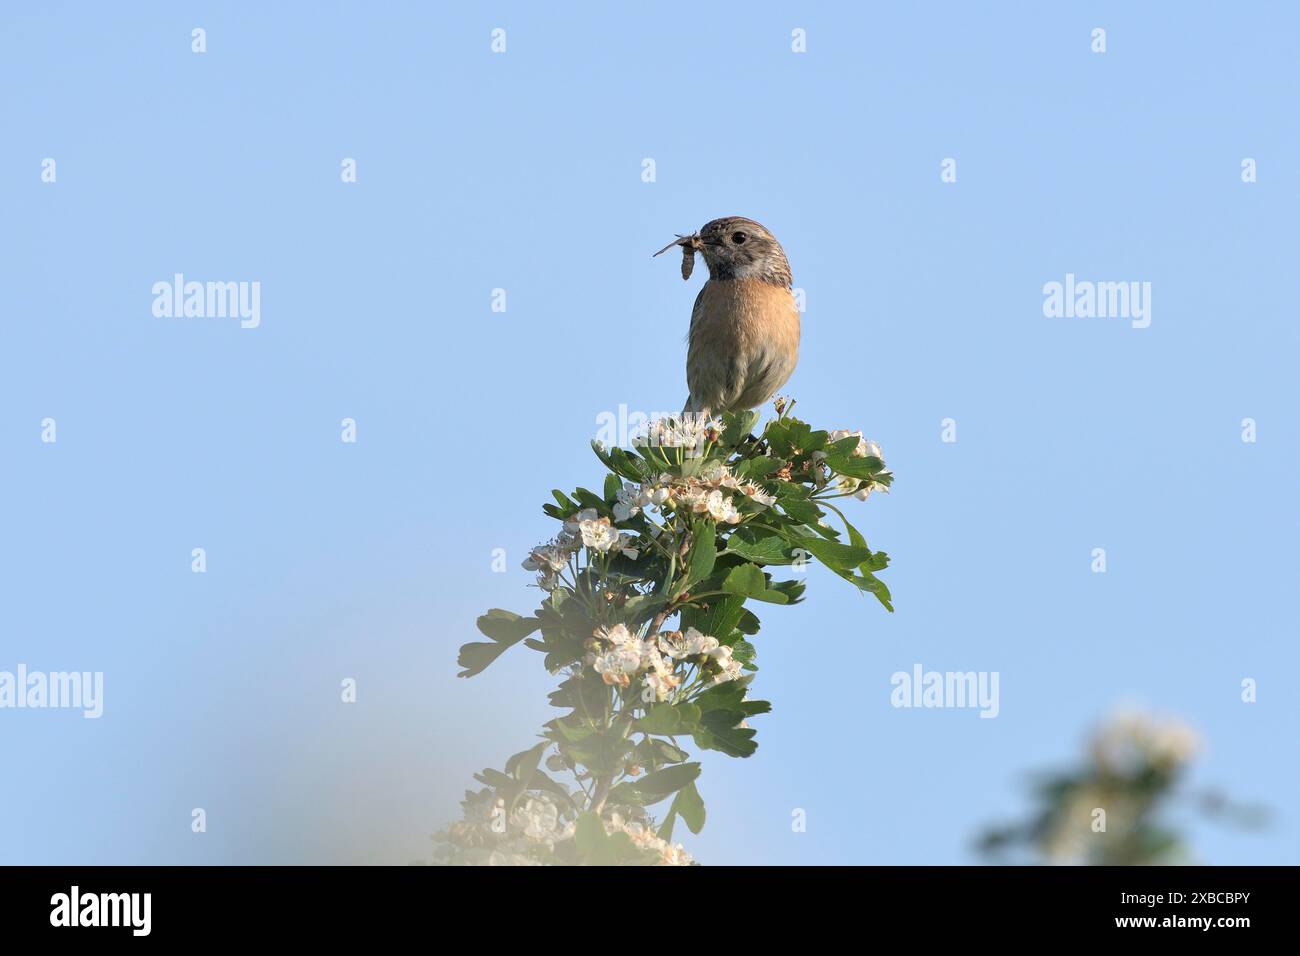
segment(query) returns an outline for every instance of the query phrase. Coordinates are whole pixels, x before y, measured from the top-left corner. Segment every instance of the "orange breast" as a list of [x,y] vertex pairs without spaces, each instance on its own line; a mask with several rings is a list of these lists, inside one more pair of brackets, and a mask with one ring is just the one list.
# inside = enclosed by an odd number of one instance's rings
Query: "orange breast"
[[754,279],[739,279],[723,281],[709,281],[702,290],[692,320],[691,338],[693,343],[698,333],[717,340],[717,344],[743,351],[764,347],[797,353],[799,338],[799,315],[790,289]]
[[799,316],[791,290],[755,279],[708,281],[701,291],[692,316],[687,366],[687,377],[692,407],[716,411],[755,407],[769,399],[788,379],[797,362],[800,330]]

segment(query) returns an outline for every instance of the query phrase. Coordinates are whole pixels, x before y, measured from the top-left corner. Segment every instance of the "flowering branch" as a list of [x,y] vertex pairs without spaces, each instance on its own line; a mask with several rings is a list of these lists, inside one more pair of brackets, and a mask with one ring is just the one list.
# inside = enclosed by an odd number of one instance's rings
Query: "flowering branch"
[[1191,862],[1194,858],[1180,835],[1165,822],[1168,807],[1180,797],[1192,797],[1194,805],[1205,813],[1250,829],[1265,826],[1270,815],[1266,807],[1233,802],[1218,792],[1189,793],[1184,786],[1189,765],[1202,745],[1194,729],[1177,720],[1157,718],[1137,711],[1122,711],[1106,722],[1090,739],[1087,760],[1073,770],[1043,775],[1035,787],[1038,805],[1024,822],[985,829],[977,848],[990,859],[1017,861],[1011,854],[1021,850],[1027,862],[1096,865],[1164,865]]
[[[516,643],[541,652],[548,671],[564,677],[549,701],[566,713],[546,723],[540,744],[509,758],[503,771],[488,769],[475,776],[485,789],[466,794],[464,819],[437,835],[440,861],[455,863],[690,863],[689,854],[670,841],[678,817],[695,834],[705,825],[705,806],[695,784],[701,768],[679,744],[689,738],[699,748],[747,758],[758,748],[746,719],[770,711],[770,703],[747,698],[757,664],[751,638],[760,626],[747,601],[784,605],[800,602],[806,585],[800,580],[775,580],[769,568],[820,562],[892,611],[889,591],[875,575],[889,563],[828,499],[851,496],[864,500],[893,483],[877,446],[857,433],[817,431],[789,415],[790,405],[778,399],[778,416],[755,435],[757,412],[728,413],[720,423],[672,419],[656,422],[632,450],[592,445],[607,471],[601,495],[580,487],[569,496],[557,490],[543,510],[563,524],[557,537],[533,549],[523,566],[536,572],[545,599],[531,617],[495,609],[479,618],[478,627],[490,640],[461,647],[462,677],[478,674]],[[647,808],[672,799],[657,828]],[[825,508],[839,517],[843,533],[830,525]],[[576,790],[547,773],[567,776]]]

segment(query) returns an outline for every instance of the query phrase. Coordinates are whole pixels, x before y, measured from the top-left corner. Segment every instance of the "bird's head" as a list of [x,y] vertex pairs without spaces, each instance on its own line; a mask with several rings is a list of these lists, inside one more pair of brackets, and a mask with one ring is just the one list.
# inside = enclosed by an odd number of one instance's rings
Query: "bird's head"
[[702,253],[712,279],[720,280],[753,278],[787,287],[792,284],[791,270],[781,245],[765,227],[750,219],[735,216],[717,219],[705,224],[696,234],[680,237],[655,255],[675,246],[681,246],[688,257],[696,251]]

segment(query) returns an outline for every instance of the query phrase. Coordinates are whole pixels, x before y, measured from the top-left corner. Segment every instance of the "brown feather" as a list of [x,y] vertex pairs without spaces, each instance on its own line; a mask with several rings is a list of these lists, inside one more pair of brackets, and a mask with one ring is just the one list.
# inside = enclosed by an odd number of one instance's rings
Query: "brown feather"
[[791,290],[759,279],[709,280],[701,290],[692,312],[687,361],[687,378],[690,391],[688,410],[714,413],[755,407],[769,400],[789,378],[797,362],[800,333],[799,316]]

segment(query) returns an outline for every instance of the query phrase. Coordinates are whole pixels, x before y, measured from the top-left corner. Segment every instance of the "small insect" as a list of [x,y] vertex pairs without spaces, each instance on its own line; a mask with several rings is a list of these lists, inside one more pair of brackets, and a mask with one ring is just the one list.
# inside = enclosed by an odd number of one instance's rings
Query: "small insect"
[[698,235],[679,235],[677,239],[657,252],[652,256],[658,256],[674,246],[682,246],[683,256],[681,271],[683,280],[689,280],[693,270],[698,239]]
[[683,258],[681,266],[681,272],[683,280],[688,280],[693,270],[695,258],[695,250],[693,246],[687,245],[683,245]]

